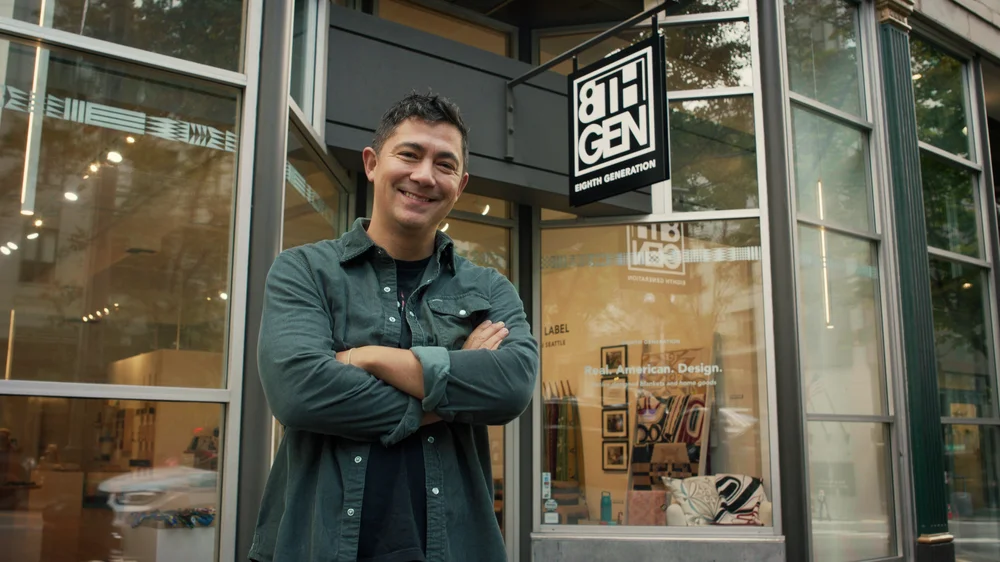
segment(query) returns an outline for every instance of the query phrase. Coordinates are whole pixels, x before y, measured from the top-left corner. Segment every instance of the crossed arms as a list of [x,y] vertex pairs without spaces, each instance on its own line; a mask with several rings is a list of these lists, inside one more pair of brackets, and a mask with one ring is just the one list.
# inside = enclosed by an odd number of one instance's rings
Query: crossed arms
[[461,351],[437,346],[420,346],[407,350],[378,346],[354,348],[348,365],[347,350],[334,352],[330,313],[309,266],[295,250],[284,252],[277,258],[268,275],[258,348],[258,362],[261,381],[273,414],[285,427],[390,445],[415,432],[420,425],[440,420],[477,424],[502,425],[519,416],[527,406],[534,387],[538,364],[537,345],[529,330],[523,308],[512,285],[503,277],[494,275],[489,294],[491,305],[488,321],[474,330]]

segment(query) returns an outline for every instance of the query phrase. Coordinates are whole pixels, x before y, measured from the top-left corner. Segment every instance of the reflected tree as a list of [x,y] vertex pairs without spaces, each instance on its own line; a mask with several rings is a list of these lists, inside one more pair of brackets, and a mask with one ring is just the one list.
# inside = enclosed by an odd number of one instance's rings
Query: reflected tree
[[967,104],[963,63],[914,36],[910,41],[911,57],[911,66],[916,107],[918,139],[962,157],[969,157],[969,146]]

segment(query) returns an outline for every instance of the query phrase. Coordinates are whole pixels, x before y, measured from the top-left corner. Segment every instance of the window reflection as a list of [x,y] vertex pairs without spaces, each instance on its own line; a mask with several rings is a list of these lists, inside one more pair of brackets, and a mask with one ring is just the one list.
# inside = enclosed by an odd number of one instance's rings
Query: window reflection
[[318,241],[338,238],[346,227],[344,202],[346,198],[344,189],[309,146],[302,133],[291,123],[289,129],[286,172],[282,250]]
[[796,107],[793,111],[793,128],[794,158],[798,213],[816,220],[828,221],[860,230],[871,230],[874,226],[873,206],[868,174],[867,151],[864,134],[860,131],[838,123],[807,110]]
[[[0,543],[9,559],[21,562],[73,562],[81,560],[141,560],[151,562],[175,560],[164,552],[184,552],[193,560],[211,560],[215,554],[223,427],[223,407],[217,404],[8,396],[0,398]],[[159,546],[151,554],[150,545]]]
[[975,194],[975,179],[972,173],[925,153],[921,157],[921,167],[924,208],[929,246],[975,257],[982,257],[981,228],[978,218],[978,206]]
[[[0,124],[0,241],[8,250],[0,259],[0,364],[6,364],[8,379],[174,386],[220,387],[223,383],[236,159],[237,90],[81,54],[0,41],[6,54],[5,103]],[[31,95],[45,103],[45,112],[26,113]],[[32,84],[45,84],[43,92],[32,92]],[[33,76],[37,56],[41,72]]]
[[967,113],[967,96],[965,88],[964,66],[962,62],[917,37],[911,37],[910,43],[912,76],[916,106],[916,116],[919,139],[954,154],[968,158],[970,154],[969,120]]
[[742,11],[748,9],[748,0],[678,0],[669,4],[664,11],[664,15],[669,16],[675,16],[730,11]]
[[979,561],[1000,560],[1000,482],[1000,428],[986,425],[945,425],[943,429],[944,435],[944,453],[948,491],[949,520],[947,525],[954,538],[957,560]]
[[990,311],[986,292],[988,288],[986,271],[978,267],[932,257],[930,261],[931,287],[935,334],[935,347],[942,416],[965,418],[996,416],[994,375],[990,359],[990,350],[993,338],[987,319]]
[[[541,515],[543,524],[595,525],[609,523],[645,526],[771,525],[770,483],[766,467],[764,380],[764,337],[759,224],[754,220],[647,224],[543,229],[541,242],[542,442],[542,472],[551,478],[551,500]],[[746,511],[735,518],[730,509],[738,503]],[[713,506],[710,511],[693,505]]]
[[[749,23],[744,21],[660,27],[665,40],[667,79],[667,90],[672,91],[726,87],[751,86],[753,82],[750,43]],[[584,67],[597,61],[614,52],[628,47],[649,37],[649,29],[640,30],[632,29],[605,40],[577,55],[579,67]],[[539,43],[540,63],[544,63],[600,33],[587,33],[540,37]],[[552,71],[568,74],[572,71],[572,61],[567,61],[555,66]]]
[[673,210],[678,212],[754,208],[758,207],[758,191],[753,100],[750,95],[736,98],[721,98],[670,103],[670,132]]
[[460,197],[454,207],[454,211],[461,211],[483,216],[487,216],[499,218],[510,218],[510,205],[507,201],[465,192]]
[[807,423],[811,517],[813,544],[813,559],[817,562],[852,562],[892,556],[896,552],[894,532],[892,488],[887,431],[883,424],[839,421],[812,421]]
[[790,86],[792,90],[837,109],[857,115],[862,115],[860,73],[861,69],[858,12],[857,4],[849,0],[787,0],[784,12]]
[[809,351],[801,355],[805,386],[806,412],[854,415],[877,415],[885,412],[883,357],[876,249],[873,243],[818,228],[799,226],[799,330],[802,348]]
[[662,29],[666,44],[667,86],[668,91],[744,86],[753,86],[750,41],[750,30],[748,21],[713,23],[679,27],[671,26]]
[[239,70],[242,62],[244,0],[215,0],[208,2],[198,0],[119,2],[92,2],[88,0],[9,0],[0,4],[0,17],[12,17],[21,21],[208,65],[231,70]]

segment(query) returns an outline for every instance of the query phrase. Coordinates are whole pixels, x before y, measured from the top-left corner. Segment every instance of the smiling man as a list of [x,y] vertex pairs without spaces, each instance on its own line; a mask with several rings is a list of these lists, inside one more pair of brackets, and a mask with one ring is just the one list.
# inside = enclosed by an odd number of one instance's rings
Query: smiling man
[[494,509],[487,425],[503,425],[519,416],[528,405],[537,377],[538,351],[520,300],[510,282],[493,269],[476,266],[455,254],[453,242],[437,228],[453,207],[467,184],[468,134],[457,106],[438,95],[411,94],[390,108],[379,123],[372,146],[363,151],[365,172],[375,191],[371,220],[359,219],[343,237],[287,250],[277,257],[268,276],[259,342],[259,371],[269,405],[285,430],[265,491],[249,558],[262,562],[283,561],[401,562],[506,561],[506,556]]

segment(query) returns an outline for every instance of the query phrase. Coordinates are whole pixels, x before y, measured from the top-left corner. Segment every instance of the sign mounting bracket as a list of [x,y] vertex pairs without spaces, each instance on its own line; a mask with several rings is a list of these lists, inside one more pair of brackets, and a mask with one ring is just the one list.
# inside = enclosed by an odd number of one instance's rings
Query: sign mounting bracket
[[657,29],[657,14],[665,9],[670,4],[674,4],[678,0],[665,0],[658,5],[632,17],[622,22],[602,33],[580,44],[522,75],[506,82],[505,89],[506,141],[505,160],[512,161],[515,157],[515,110],[513,89],[559,64],[571,58],[574,62],[574,70],[577,66],[576,55],[625,29],[631,28],[643,20],[652,17],[653,30]]

